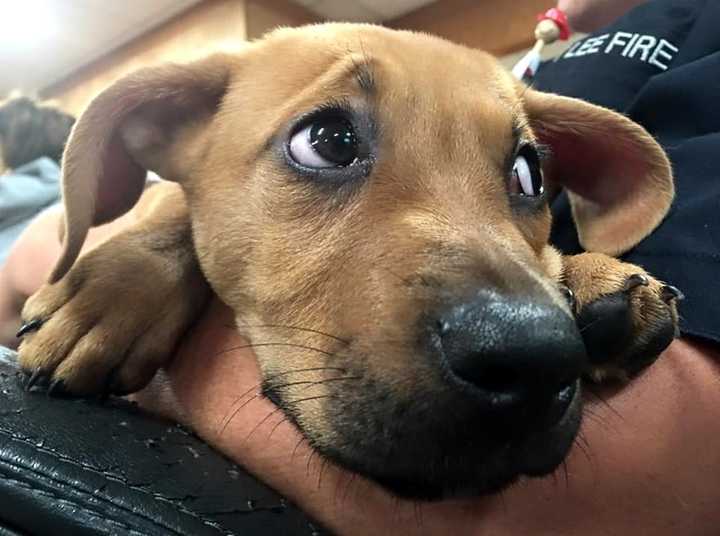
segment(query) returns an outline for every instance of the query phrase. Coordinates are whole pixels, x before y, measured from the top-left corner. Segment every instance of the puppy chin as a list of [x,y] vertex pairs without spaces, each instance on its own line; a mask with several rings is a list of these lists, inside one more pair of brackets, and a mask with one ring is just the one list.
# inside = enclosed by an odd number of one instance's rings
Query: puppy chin
[[550,474],[564,461],[572,446],[582,420],[582,396],[579,380],[563,413],[550,424],[508,441],[499,440],[481,447],[474,446],[472,441],[453,445],[452,454],[441,454],[437,451],[424,457],[420,449],[411,448],[403,459],[403,468],[399,471],[390,460],[373,460],[362,452],[354,449],[341,449],[315,444],[315,448],[323,455],[345,468],[374,481],[396,496],[416,500],[436,501],[446,499],[475,497],[497,493],[508,487],[523,476],[540,477]]
[[469,498],[501,492],[523,476],[536,477],[542,477],[552,474],[562,463],[569,453],[579,430],[582,420],[582,397],[579,385],[574,392],[573,398],[563,416],[555,425],[548,429],[537,432],[521,443],[514,457],[515,463],[511,463],[493,479],[486,481],[483,486],[467,485],[463,486],[442,488],[436,495],[437,500],[456,498]]
[[520,474],[539,477],[550,474],[563,462],[570,450],[577,435],[582,419],[582,399],[581,390],[578,385],[574,392],[573,398],[563,416],[558,423],[549,429],[536,433],[524,442],[518,454],[518,470]]

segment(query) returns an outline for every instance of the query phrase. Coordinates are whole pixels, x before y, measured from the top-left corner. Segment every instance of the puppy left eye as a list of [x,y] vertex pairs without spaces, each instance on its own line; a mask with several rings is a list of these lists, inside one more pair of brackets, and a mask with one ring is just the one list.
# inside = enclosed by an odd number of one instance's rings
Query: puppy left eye
[[511,194],[533,197],[541,195],[544,191],[542,173],[538,156],[536,151],[531,145],[524,145],[519,151],[514,162],[511,175],[509,188]]
[[318,118],[294,134],[290,139],[289,150],[291,157],[299,164],[306,167],[318,169],[322,168],[345,167],[354,163],[358,158],[358,140],[354,129],[351,123],[343,117],[329,116],[324,118]]

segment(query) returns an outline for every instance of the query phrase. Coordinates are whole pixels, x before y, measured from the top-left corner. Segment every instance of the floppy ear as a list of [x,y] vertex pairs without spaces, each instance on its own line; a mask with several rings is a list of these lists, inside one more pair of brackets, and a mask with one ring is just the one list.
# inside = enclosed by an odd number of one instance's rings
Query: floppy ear
[[182,181],[189,167],[202,149],[212,117],[216,111],[229,83],[231,68],[235,59],[231,56],[219,54],[197,62],[184,65],[168,65],[140,70],[121,79],[98,95],[79,118],[69,138],[63,158],[62,183],[65,218],[63,251],[50,277],[50,282],[55,282],[67,272],[77,257],[90,227],[111,221],[128,211],[138,200],[143,190],[147,170],[152,170],[168,180]]
[[539,141],[550,146],[552,155],[545,171],[548,181],[567,189],[580,242],[586,250],[617,255],[629,250],[657,227],[669,210],[674,194],[674,187],[670,163],[664,151],[644,129],[621,114],[577,99],[529,90],[524,93],[525,108],[531,125]]

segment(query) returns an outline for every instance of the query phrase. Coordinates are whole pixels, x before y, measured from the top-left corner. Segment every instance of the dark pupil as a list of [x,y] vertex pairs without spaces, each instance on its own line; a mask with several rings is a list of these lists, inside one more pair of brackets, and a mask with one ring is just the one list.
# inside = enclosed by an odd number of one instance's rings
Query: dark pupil
[[533,151],[534,160],[529,161],[529,165],[531,174],[532,182],[532,187],[533,191],[531,195],[541,195],[543,192],[542,176],[539,162],[537,157]]
[[530,146],[525,146],[518,153],[526,159],[531,175],[532,186],[533,192],[528,194],[522,194],[525,195],[531,195],[535,196],[543,194],[543,185],[541,168],[539,158],[535,149]]
[[322,157],[327,160],[340,166],[345,166],[351,164],[357,157],[357,139],[354,130],[348,121],[338,118],[320,119],[312,125],[310,131],[310,142],[315,151]]

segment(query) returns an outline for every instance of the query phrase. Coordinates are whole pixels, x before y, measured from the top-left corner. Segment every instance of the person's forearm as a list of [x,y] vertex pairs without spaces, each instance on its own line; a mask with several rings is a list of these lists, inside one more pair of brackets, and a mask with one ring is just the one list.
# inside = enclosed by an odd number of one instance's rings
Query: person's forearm
[[57,228],[61,212],[57,209],[50,209],[40,214],[25,230],[14,244],[4,264],[0,270],[0,344],[12,348],[16,347],[17,343],[15,335],[20,325],[20,314],[25,300],[43,284],[59,252]]
[[271,402],[257,394],[261,382],[255,358],[246,341],[227,326],[232,324],[232,312],[216,302],[183,344],[171,367],[135,398],[142,407],[189,425],[203,438],[295,502],[330,529],[342,534],[458,534],[529,535],[534,534],[583,535],[646,533],[669,535],[678,533],[699,535],[720,524],[720,515],[714,507],[720,500],[717,473],[720,463],[720,375],[717,370],[718,353],[713,347],[686,340],[676,341],[654,365],[618,393],[589,398],[582,438],[557,476],[526,481],[503,492],[502,496],[483,497],[473,500],[418,504],[393,498],[377,485],[340,469],[315,454],[296,429]]

